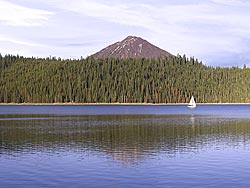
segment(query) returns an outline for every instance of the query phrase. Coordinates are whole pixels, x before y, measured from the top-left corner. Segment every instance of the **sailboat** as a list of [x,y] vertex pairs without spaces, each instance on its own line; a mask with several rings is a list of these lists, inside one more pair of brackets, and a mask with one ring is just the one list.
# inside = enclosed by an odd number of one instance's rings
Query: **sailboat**
[[188,105],[189,108],[191,109],[196,107],[196,104],[193,96],[192,96]]

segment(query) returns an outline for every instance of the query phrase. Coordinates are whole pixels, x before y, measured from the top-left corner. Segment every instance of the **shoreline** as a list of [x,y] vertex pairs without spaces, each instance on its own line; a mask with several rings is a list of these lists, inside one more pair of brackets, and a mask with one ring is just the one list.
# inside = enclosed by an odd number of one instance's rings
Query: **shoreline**
[[[126,106],[132,105],[130,106],[137,105],[144,106],[148,105],[157,106],[173,106],[184,105],[188,105],[188,103],[0,103],[0,106],[96,106],[103,106],[107,105],[114,106],[120,106],[118,105],[124,106],[128,105]],[[195,103],[198,105],[250,105],[250,103]]]

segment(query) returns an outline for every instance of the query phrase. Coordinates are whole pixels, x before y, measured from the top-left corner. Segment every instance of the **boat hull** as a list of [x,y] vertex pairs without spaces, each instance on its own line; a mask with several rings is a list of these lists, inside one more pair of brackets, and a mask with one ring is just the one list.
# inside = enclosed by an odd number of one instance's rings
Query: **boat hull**
[[191,109],[192,109],[196,108],[196,104],[195,106],[188,105],[190,106],[186,106]]

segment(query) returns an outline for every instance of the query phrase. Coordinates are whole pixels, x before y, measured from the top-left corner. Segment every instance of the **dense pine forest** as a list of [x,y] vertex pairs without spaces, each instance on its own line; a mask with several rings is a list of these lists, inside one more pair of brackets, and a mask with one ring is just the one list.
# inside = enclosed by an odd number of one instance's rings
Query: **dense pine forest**
[[26,58],[19,56],[8,55],[2,56],[0,53],[0,103],[66,103],[70,102],[81,103],[181,103],[187,103],[193,94],[198,103],[250,103],[250,68],[243,68],[233,67],[229,68],[213,67],[206,66],[194,58],[188,58],[179,55],[166,58],[160,58],[148,59],[144,58],[130,59],[118,59],[112,58],[100,59],[96,59],[89,57],[85,59],[73,60],[63,60],[59,58]]

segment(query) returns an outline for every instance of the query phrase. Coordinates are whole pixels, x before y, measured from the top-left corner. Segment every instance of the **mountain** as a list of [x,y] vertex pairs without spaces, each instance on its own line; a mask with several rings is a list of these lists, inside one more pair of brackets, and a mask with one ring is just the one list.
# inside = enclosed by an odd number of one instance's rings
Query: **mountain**
[[119,42],[117,42],[109,46],[94,54],[93,55],[94,58],[104,58],[108,57],[123,58],[143,58],[141,57],[149,58],[165,56],[167,57],[171,55],[170,53],[166,51],[161,49],[158,47],[139,37],[133,36],[128,36],[123,40]]

